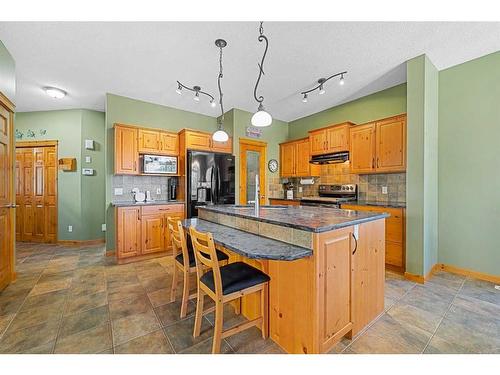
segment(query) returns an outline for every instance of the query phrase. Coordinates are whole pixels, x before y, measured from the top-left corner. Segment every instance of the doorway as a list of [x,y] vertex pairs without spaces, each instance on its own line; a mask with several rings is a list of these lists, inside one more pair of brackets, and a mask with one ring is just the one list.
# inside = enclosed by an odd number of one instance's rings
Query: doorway
[[240,154],[240,189],[239,187],[240,204],[255,204],[255,187],[256,189],[255,177],[258,173],[259,177],[260,193],[260,204],[266,204],[266,157],[267,143],[265,142],[240,138],[239,144]]
[[16,143],[15,181],[16,195],[16,241],[52,243],[57,242],[57,141],[34,141],[32,142],[20,142]]

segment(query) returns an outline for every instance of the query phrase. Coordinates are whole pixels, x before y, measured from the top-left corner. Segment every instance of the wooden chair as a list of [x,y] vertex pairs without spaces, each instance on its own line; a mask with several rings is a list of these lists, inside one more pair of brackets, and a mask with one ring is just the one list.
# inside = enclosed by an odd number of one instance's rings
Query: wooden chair
[[[193,299],[198,295],[195,293],[189,295],[190,289],[190,275],[196,273],[196,263],[195,256],[193,252],[191,242],[187,239],[180,219],[173,217],[167,217],[167,227],[170,233],[172,243],[174,262],[173,276],[171,290],[171,300],[172,302],[176,300],[177,287],[178,283],[178,273],[181,272],[183,276],[183,289],[180,316],[182,318],[186,317],[189,299]],[[227,262],[228,258],[227,254],[219,251],[217,254],[219,261]],[[183,261],[187,258],[187,262]]]
[[[212,351],[213,354],[219,353],[222,339],[254,326],[260,326],[263,338],[267,338],[267,309],[265,303],[265,294],[270,278],[263,272],[243,262],[235,262],[220,267],[217,261],[215,245],[211,233],[202,233],[190,226],[190,234],[195,254],[198,284],[197,303],[193,336],[196,337],[200,335],[201,325],[203,316],[214,309],[203,311],[204,297],[205,293],[215,301],[215,324]],[[261,306],[261,313],[259,317],[232,327],[223,332],[223,310],[224,304],[254,292],[260,292]]]

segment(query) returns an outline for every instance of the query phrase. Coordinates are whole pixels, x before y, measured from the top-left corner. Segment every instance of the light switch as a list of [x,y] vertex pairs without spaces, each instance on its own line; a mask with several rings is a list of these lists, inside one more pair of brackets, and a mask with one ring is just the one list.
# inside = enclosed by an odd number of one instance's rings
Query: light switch
[[69,225],[68,228],[68,232],[72,232],[73,230],[73,229],[72,225]]
[[123,188],[115,188],[114,191],[114,195],[123,195]]
[[83,168],[82,171],[82,175],[90,176],[94,175],[94,169],[90,168]]
[[382,186],[382,194],[388,194],[387,186]]
[[86,156],[85,159],[86,164],[87,163],[91,163],[92,159],[91,160],[91,156]]
[[105,223],[101,225],[101,228],[104,233],[106,230],[106,224]]
[[162,194],[161,193],[161,188],[157,188],[156,193],[158,195]]

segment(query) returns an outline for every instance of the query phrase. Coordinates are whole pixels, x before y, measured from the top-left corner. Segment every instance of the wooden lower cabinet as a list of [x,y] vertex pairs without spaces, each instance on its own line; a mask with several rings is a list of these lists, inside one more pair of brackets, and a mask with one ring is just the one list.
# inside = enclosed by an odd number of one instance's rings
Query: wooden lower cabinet
[[117,255],[118,260],[128,258],[165,252],[171,249],[171,243],[167,225],[167,217],[173,217],[184,218],[184,204],[176,204],[172,205],[157,205],[134,207],[116,207],[116,221],[117,229],[116,233]]
[[386,219],[385,236],[385,262],[388,268],[401,273],[405,273],[405,244],[406,240],[405,217],[405,208],[369,206],[364,205],[342,204],[340,208],[354,210],[376,212],[386,212],[391,215]]
[[270,198],[269,201],[270,201],[270,205],[283,205],[298,206],[300,205],[300,201],[296,200],[278,199]]

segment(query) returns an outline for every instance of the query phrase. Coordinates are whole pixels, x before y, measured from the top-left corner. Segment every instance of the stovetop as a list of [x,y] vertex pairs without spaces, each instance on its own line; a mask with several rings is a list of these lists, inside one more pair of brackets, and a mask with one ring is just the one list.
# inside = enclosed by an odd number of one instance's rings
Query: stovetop
[[347,197],[321,197],[317,196],[319,197],[302,197],[301,200],[304,201],[314,201],[330,203],[335,203],[351,201],[356,200],[356,198],[355,197],[351,198]]
[[334,185],[320,185],[318,190],[319,196],[315,197],[303,197],[302,200],[305,201],[312,202],[329,203],[334,204],[344,202],[353,201],[357,199],[357,185],[353,184],[338,184]]

